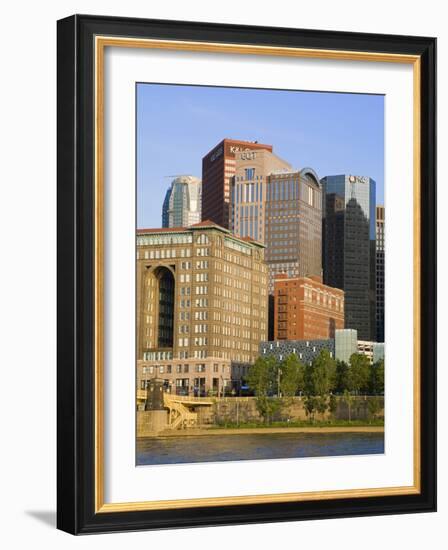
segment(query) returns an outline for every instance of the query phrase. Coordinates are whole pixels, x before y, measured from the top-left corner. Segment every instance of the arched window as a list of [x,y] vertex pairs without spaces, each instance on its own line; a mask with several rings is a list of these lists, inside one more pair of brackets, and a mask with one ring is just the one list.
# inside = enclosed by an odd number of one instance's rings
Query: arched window
[[157,341],[158,348],[169,348],[173,347],[174,308],[175,306],[175,282],[174,277],[171,271],[164,267],[160,267],[155,274],[158,281],[158,311],[157,328],[158,332]]

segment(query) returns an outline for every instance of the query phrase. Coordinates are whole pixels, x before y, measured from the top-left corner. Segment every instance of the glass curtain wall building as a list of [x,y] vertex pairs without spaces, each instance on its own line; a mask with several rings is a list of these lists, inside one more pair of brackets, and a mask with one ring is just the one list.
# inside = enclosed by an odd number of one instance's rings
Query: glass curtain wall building
[[172,182],[171,186],[167,191],[163,204],[162,211],[162,227],[188,227],[201,221],[202,187],[201,180],[193,176],[187,175],[177,176]]
[[385,211],[384,206],[377,206],[376,211],[376,338],[377,342],[384,342],[384,315],[385,293]]
[[321,181],[324,197],[323,222],[323,240],[322,255],[324,283],[333,287],[340,288],[345,291],[345,328],[357,329],[359,339],[374,341],[376,336],[376,183],[371,177],[347,175],[326,176]]

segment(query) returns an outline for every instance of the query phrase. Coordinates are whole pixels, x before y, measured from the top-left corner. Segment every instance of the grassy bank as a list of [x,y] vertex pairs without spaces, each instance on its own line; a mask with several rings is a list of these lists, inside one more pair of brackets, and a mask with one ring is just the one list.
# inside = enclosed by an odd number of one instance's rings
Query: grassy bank
[[308,423],[304,426],[286,427],[270,425],[253,427],[237,427],[239,428],[223,427],[193,428],[185,430],[167,430],[149,435],[145,436],[150,438],[154,437],[159,438],[176,438],[204,436],[242,435],[252,435],[256,434],[260,435],[277,434],[302,434],[317,433],[321,434],[350,433],[384,433],[384,425],[357,425],[351,424],[344,426],[337,426],[333,424],[324,423],[319,427]]
[[346,428],[355,427],[384,427],[384,420],[382,419],[370,420],[372,421],[358,420],[349,421],[347,420],[330,420],[326,421],[320,420],[311,423],[309,420],[297,420],[288,422],[284,421],[277,421],[269,423],[244,423],[228,422],[221,424],[212,426],[211,429],[261,429],[284,428],[333,428],[342,427]]

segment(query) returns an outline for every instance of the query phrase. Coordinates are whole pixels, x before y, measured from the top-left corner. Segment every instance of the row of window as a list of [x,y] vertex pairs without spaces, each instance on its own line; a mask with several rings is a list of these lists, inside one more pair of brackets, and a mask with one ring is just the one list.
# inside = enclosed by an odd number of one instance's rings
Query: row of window
[[[238,327],[252,328],[256,330],[260,327],[266,326],[257,319],[244,318],[223,314],[219,311],[213,311],[213,320],[218,321],[222,321],[227,324],[223,326],[219,325],[212,325],[212,331],[219,334],[221,333],[236,336],[243,336],[243,338],[250,338],[249,332],[245,330],[241,333]],[[208,324],[192,324],[194,334],[195,333],[206,333],[208,329]],[[195,312],[195,320],[207,320],[208,318],[207,312],[198,311],[200,312]],[[179,324],[178,331],[181,334],[187,334],[190,330],[190,325]],[[189,320],[190,316],[184,314],[187,312],[181,312],[180,317],[182,321]],[[288,310],[285,306],[279,306],[279,312],[286,311]],[[152,334],[152,329],[146,329],[146,335]],[[148,322],[152,325],[152,320]]]
[[[206,337],[197,337],[193,339],[192,338],[193,345],[196,346],[207,346],[208,344],[208,338]],[[188,337],[183,337],[185,338],[179,338],[178,341],[178,346],[181,347],[188,347],[190,341]]]
[[181,234],[177,235],[167,234],[158,234],[160,235],[140,236],[137,237],[137,246],[154,246],[170,244],[188,244],[193,242],[192,234]]
[[[234,240],[229,238],[224,238],[224,246],[231,249],[235,250],[246,255],[252,255],[252,248]],[[234,255],[235,254],[226,254],[225,256],[227,260],[241,265],[245,265],[246,267],[250,267],[250,260],[246,258]]]
[[263,185],[261,181],[249,182],[245,181],[244,183],[236,183],[232,188],[232,203],[237,204],[251,202],[258,202],[263,200]]
[[[191,368],[191,372],[205,372],[208,370],[206,364],[201,363],[193,365],[186,364],[170,365],[151,365],[142,367],[142,375],[149,374],[149,375],[160,374],[185,373],[189,373]],[[220,370],[219,364],[213,364],[212,372],[216,373],[220,371],[223,373],[228,373],[229,367],[225,365],[222,365]],[[210,369],[211,365],[208,366]]]
[[178,257],[183,258],[191,256],[191,249],[163,249],[147,250],[141,251],[137,250],[137,259],[173,259]]
[[[194,279],[197,282],[207,282],[209,279],[209,275],[206,271],[205,273],[196,273]],[[179,282],[182,283],[188,283],[192,281],[192,277],[190,273],[185,273],[187,274],[181,273],[179,277]]]

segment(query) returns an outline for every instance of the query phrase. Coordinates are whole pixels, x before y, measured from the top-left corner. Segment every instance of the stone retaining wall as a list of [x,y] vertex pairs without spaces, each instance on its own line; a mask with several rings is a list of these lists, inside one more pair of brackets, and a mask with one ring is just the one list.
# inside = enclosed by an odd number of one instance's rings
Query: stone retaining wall
[[[239,422],[243,423],[252,422],[261,422],[262,420],[256,408],[256,398],[250,397],[230,398],[215,398],[214,403],[212,407],[198,407],[198,418],[200,425],[221,424]],[[384,397],[358,396],[360,397],[354,397],[350,407],[350,420],[367,420],[371,419],[368,406],[369,401],[373,399],[380,399],[380,411],[376,414],[376,418],[384,418]],[[304,399],[299,397],[293,397],[291,406],[285,408],[275,416],[274,420],[309,420],[304,408]],[[328,411],[323,414],[315,413],[315,420],[324,420],[332,418],[339,420],[349,420],[349,411],[348,406],[342,397],[336,396],[336,410],[333,414]]]

